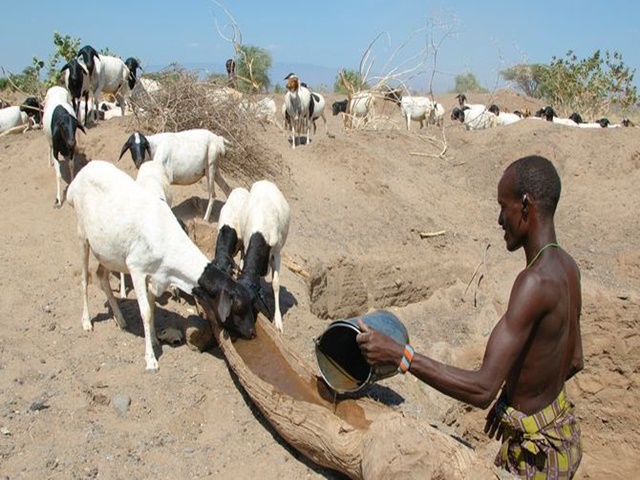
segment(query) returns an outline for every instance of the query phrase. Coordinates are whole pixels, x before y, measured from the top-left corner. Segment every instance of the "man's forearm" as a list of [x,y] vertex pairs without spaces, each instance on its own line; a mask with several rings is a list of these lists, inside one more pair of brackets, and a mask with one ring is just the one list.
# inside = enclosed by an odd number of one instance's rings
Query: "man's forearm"
[[497,392],[482,378],[482,374],[478,371],[470,371],[444,364],[425,356],[416,353],[409,371],[419,379],[442,393],[458,400],[480,408],[487,408],[494,399]]

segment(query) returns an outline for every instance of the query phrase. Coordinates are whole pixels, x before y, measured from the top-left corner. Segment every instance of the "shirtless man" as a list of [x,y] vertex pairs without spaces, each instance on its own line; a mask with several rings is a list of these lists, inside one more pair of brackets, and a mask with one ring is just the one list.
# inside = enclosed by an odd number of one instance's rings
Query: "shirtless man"
[[572,478],[578,468],[582,454],[579,426],[571,402],[565,397],[564,383],[583,368],[582,346],[579,323],[581,307],[580,271],[573,258],[557,244],[554,223],[554,215],[561,191],[560,179],[552,163],[540,156],[528,156],[513,162],[505,171],[498,185],[499,223],[503,229],[507,249],[512,252],[524,247],[527,267],[519,273],[512,288],[506,312],[495,326],[488,340],[481,366],[476,370],[470,371],[443,364],[424,355],[415,353],[410,345],[402,345],[359,322],[362,332],[356,337],[362,353],[370,365],[397,365],[402,374],[407,371],[439,391],[460,401],[485,409],[489,407],[502,387],[502,393],[488,412],[485,432],[503,442],[494,463],[523,478]]

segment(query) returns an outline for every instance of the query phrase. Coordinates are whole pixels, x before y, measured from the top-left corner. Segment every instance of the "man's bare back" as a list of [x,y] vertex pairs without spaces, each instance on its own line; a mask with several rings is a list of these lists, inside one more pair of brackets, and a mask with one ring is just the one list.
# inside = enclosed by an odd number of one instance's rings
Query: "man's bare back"
[[[579,268],[572,257],[558,245],[556,238],[554,216],[561,189],[560,179],[554,166],[544,157],[528,156],[513,162],[505,171],[498,185],[499,222],[508,251],[525,250],[526,266],[515,279],[506,312],[495,326],[488,340],[481,366],[472,371],[444,364],[416,351],[409,345],[400,345],[389,337],[371,329],[361,322],[357,341],[364,357],[372,365],[396,365],[403,373],[409,371],[417,378],[450,397],[481,408],[491,407],[484,432],[503,441],[495,463],[524,478],[533,478],[542,473],[547,478],[571,478],[579,466],[582,454],[579,425],[573,411],[573,405],[564,395],[565,382],[584,367],[580,330],[581,292]],[[501,396],[493,403],[501,390]]]
[[[524,350],[508,374],[505,384],[505,390],[511,406],[525,413],[533,413],[540,410],[553,401],[564,387],[564,382],[576,371],[582,368],[582,353],[579,330],[579,318],[581,307],[581,294],[579,270],[573,259],[565,252],[557,247],[552,247],[529,268],[521,272],[514,285],[514,290],[522,284],[534,284],[530,287],[540,292],[536,295],[541,301],[536,305],[531,305],[532,309],[541,312],[539,318],[531,317],[534,324],[529,346]],[[509,321],[508,312],[499,322]],[[512,296],[521,293],[513,291]]]

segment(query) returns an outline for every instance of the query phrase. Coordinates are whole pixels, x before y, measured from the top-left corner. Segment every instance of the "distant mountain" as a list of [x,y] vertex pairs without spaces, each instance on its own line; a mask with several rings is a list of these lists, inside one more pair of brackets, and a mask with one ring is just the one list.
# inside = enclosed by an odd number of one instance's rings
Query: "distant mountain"
[[[323,66],[303,63],[275,62],[269,72],[269,77],[272,83],[271,91],[277,84],[284,88],[284,77],[291,73],[296,73],[299,78],[313,89],[319,91],[333,91],[333,87],[340,68]],[[198,71],[203,79],[212,74],[226,75],[225,60],[217,62],[192,62],[179,64],[185,69]],[[429,80],[426,75],[411,79],[405,86],[412,90],[414,94],[423,94],[427,91],[426,86]],[[436,93],[445,92],[451,88],[451,78],[436,78],[434,89]],[[145,68],[147,72],[156,72],[165,69],[169,65],[151,65]]]
[[[281,62],[275,62],[269,72],[269,76],[272,82],[271,89],[278,85],[284,87],[284,77],[291,73],[295,73],[303,81],[309,85],[312,89],[332,91],[339,69],[310,64]],[[224,61],[215,63],[209,62],[193,62],[180,64],[180,66],[188,70],[197,70],[203,78],[214,73],[226,75]],[[169,65],[151,65],[144,69],[148,72],[156,72],[166,69]]]
[[277,83],[284,87],[284,77],[290,73],[294,73],[303,81],[309,85],[312,89],[320,91],[333,91],[333,87],[340,68],[335,67],[333,68],[309,64],[297,63],[275,62],[270,72],[270,78],[274,87]]

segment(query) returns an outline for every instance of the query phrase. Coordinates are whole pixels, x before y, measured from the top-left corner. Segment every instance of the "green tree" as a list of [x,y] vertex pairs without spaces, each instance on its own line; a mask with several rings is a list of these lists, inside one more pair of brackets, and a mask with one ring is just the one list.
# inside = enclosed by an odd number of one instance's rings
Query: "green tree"
[[462,74],[456,75],[455,80],[455,86],[452,93],[465,93],[469,92],[478,93],[488,93],[488,89],[481,86],[473,73]]
[[564,58],[552,57],[552,61],[543,76],[540,88],[542,96],[551,104],[566,111],[577,111],[592,118],[605,114],[614,106],[624,110],[634,105],[638,100],[636,88],[633,84],[635,69],[631,69],[625,64],[620,53],[605,51],[604,56],[600,50],[596,50],[592,56],[580,60],[571,50],[566,53]]
[[272,59],[270,53],[264,49],[256,46],[246,45],[239,45],[236,50],[237,55],[236,64],[238,87],[239,90],[247,92],[261,92],[268,91],[271,83],[268,72],[272,65]]
[[530,97],[539,99],[542,98],[541,86],[547,73],[549,66],[542,64],[519,64],[499,72],[506,81],[511,82],[524,93]]
[[53,32],[53,41],[55,49],[46,62],[38,57],[33,57],[31,66],[26,67],[21,74],[10,75],[10,79],[17,88],[31,95],[35,95],[42,98],[47,88],[59,84],[62,75],[60,71],[62,61],[64,64],[75,57],[80,44],[80,38],[72,38],[68,35],[62,35],[57,32]]
[[[343,69],[336,77],[333,88],[334,93],[344,94],[348,94],[348,89],[352,92],[369,89],[369,85],[362,77],[359,71],[351,70],[345,70]],[[345,88],[345,82],[349,86]]]

